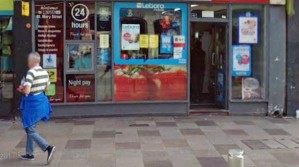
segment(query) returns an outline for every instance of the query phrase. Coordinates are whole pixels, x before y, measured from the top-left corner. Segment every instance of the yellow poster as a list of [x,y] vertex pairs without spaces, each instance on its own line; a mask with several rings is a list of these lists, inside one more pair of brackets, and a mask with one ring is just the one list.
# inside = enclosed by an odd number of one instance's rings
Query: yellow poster
[[30,16],[30,3],[28,2],[22,1],[22,16]]
[[47,69],[48,75],[49,73],[50,82],[53,83],[57,82],[57,69]]
[[159,36],[157,35],[149,35],[149,48],[158,48],[159,46]]
[[140,48],[148,48],[149,46],[148,37],[149,36],[145,34],[141,34],[139,38],[140,38]]
[[99,48],[109,48],[109,34],[100,34],[99,37],[100,37],[99,42]]

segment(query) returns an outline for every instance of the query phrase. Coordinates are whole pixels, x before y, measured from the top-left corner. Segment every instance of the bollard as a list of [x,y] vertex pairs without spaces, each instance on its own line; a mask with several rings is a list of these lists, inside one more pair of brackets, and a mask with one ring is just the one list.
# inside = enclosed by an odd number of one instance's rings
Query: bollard
[[229,149],[228,158],[228,167],[244,167],[244,156],[243,158],[244,151],[239,149],[231,149],[230,151]]

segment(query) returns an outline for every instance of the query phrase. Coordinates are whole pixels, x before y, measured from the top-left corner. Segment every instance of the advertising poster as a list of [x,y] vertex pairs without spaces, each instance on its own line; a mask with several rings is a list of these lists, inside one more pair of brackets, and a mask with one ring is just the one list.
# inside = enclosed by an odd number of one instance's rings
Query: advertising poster
[[161,38],[160,53],[165,54],[172,54],[173,52],[172,36],[171,35],[163,34],[159,37]]
[[57,66],[57,58],[56,54],[43,54],[43,68],[56,68]]
[[109,48],[109,34],[100,34],[99,37],[99,48],[106,49],[104,48]]
[[256,17],[239,17],[239,43],[252,44],[257,44],[258,42],[258,18]]
[[243,100],[252,99],[257,99],[261,98],[260,86],[260,82],[255,78],[249,77],[245,78],[242,78],[242,98]]
[[151,101],[160,100],[187,100],[187,69],[185,65],[167,65],[163,66],[159,65],[144,66],[130,65],[117,65],[114,69],[115,82],[114,83],[114,95],[116,101],[134,101],[153,100]]
[[140,37],[140,48],[148,48],[149,46],[149,39],[147,34],[141,34]]
[[138,24],[122,24],[121,44],[122,51],[123,50],[139,50],[140,48],[139,40],[140,30],[140,25]]
[[181,35],[175,35],[173,38],[174,47],[183,47],[184,49],[186,41],[185,40],[185,36]]
[[157,35],[149,35],[149,48],[153,48],[154,49],[159,47],[159,36]]
[[48,88],[48,91],[46,91],[46,95],[49,96],[55,96],[56,94],[56,85],[54,84],[50,84]]
[[54,79],[56,83],[49,88],[53,88],[55,93],[48,93],[50,103],[59,103],[64,101],[64,93],[63,88],[64,90],[63,70],[64,58],[63,60],[64,54],[64,23],[65,21],[63,16],[65,15],[64,2],[58,1],[54,2],[42,1],[44,2],[38,1],[40,2],[35,2],[34,9],[35,7],[34,13],[35,21],[35,47],[37,52],[41,55],[42,61],[42,67],[46,69],[58,69]]
[[182,57],[183,51],[183,47],[174,47],[173,56],[174,59],[181,59]]
[[251,46],[249,45],[235,45],[234,44],[232,53],[233,55],[233,60],[232,75],[235,76],[251,76]]
[[66,82],[67,86],[66,93],[67,102],[87,102],[94,101],[95,99],[95,82],[94,75],[75,74],[71,74],[66,76]]
[[57,81],[57,69],[46,69],[49,75],[50,82],[52,83],[56,83]]

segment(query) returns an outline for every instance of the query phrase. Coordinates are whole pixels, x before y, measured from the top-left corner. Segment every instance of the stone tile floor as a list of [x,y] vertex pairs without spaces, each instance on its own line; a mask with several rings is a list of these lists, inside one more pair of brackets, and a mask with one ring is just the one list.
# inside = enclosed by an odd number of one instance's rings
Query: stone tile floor
[[[229,117],[223,116],[192,116],[190,117],[126,117],[104,118],[64,119],[54,119],[47,123],[39,123],[38,128],[39,132],[49,141],[57,147],[55,158],[49,166],[60,167],[227,167],[227,153],[229,149],[243,149],[245,152],[245,167],[299,167],[299,120],[293,118],[285,119],[279,118],[240,116]],[[18,159],[19,155],[24,153],[24,149],[26,137],[20,122],[0,121],[0,167],[31,166],[45,166],[46,154],[36,148],[36,161],[22,161]]]

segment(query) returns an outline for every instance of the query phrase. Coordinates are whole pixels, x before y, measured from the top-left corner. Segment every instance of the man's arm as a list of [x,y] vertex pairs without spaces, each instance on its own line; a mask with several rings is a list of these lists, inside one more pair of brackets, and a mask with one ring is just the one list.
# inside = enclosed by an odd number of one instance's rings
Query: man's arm
[[29,70],[27,73],[25,80],[25,82],[23,86],[22,92],[26,95],[30,94],[31,90],[31,88],[33,81],[34,77],[33,73]]

